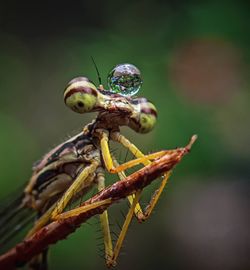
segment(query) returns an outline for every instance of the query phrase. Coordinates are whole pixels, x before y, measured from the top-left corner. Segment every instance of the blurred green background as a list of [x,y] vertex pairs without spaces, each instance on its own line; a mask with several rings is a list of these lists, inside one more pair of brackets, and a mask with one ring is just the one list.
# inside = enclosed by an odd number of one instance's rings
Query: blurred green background
[[[155,129],[147,135],[141,135],[124,128],[123,133],[145,152],[185,145],[192,134],[198,134],[199,138],[192,151],[177,167],[165,192],[152,218],[142,225],[132,223],[123,250],[125,254],[120,256],[117,269],[250,269],[249,168],[250,110],[249,75],[250,53],[250,34],[249,3],[245,1],[197,1],[193,0],[187,1],[80,1],[41,1],[37,2],[15,1],[1,1],[0,7],[0,194],[3,198],[30,178],[32,164],[51,148],[77,132],[93,118],[93,114],[79,115],[66,108],[63,101],[63,90],[69,80],[80,75],[86,76],[97,83],[97,76],[90,57],[94,57],[105,85],[107,74],[114,65],[125,62],[132,63],[140,68],[145,82],[139,94],[146,97],[157,106],[159,118]],[[105,269],[104,260],[97,255],[96,225],[84,225],[66,240],[60,242],[50,249],[50,269]],[[150,197],[153,186],[146,191],[145,199]]]

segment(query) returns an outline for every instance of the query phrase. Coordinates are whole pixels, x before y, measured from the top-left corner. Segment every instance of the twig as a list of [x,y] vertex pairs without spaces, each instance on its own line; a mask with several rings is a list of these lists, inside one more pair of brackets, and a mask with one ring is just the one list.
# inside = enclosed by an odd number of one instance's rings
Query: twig
[[110,203],[101,206],[73,217],[55,221],[42,228],[32,236],[26,239],[4,254],[0,258],[0,269],[14,269],[19,266],[23,265],[27,262],[34,256],[46,249],[49,245],[53,244],[62,239],[65,239],[68,235],[72,233],[83,223],[88,219],[97,214],[100,214],[112,204],[132,194],[150,184],[155,179],[164,173],[173,169],[176,164],[179,163],[183,156],[188,153],[193,143],[196,139],[196,136],[193,136],[189,144],[184,148],[179,148],[175,150],[170,154],[164,156],[156,160],[149,165],[134,173],[124,179],[113,184],[97,194],[82,204],[82,205],[89,205],[95,202],[101,201],[106,199],[110,199]]

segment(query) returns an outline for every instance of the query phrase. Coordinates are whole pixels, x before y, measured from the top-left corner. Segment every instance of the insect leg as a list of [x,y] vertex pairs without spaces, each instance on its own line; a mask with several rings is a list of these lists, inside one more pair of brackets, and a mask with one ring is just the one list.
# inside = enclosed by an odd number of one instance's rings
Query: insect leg
[[[110,230],[109,223],[108,212],[106,209],[100,216],[100,220],[104,238],[105,257],[107,264],[108,264],[111,259],[113,255],[113,247]],[[105,187],[105,182],[104,173],[102,169],[97,175],[98,191],[100,191],[104,189]]]
[[95,171],[99,165],[99,162],[95,160],[91,160],[93,161],[83,169],[71,185],[66,191],[63,195],[61,199],[57,202],[56,206],[51,215],[51,219],[55,219],[57,215],[58,215],[62,212],[74,195],[75,194],[81,189],[83,184],[88,178],[88,176],[95,172]]
[[[106,256],[105,257],[107,264],[111,259],[113,256],[113,248],[110,230],[109,226],[108,213],[106,209],[100,216],[100,220],[103,233],[104,237],[104,242],[105,252]],[[103,205],[111,202],[111,199],[106,199],[106,200],[98,202],[93,203],[89,205],[87,205],[80,207],[74,209],[63,213],[58,215],[55,219],[62,219],[74,216],[92,209]],[[104,190],[105,186],[105,182],[104,173],[102,168],[98,168],[97,171],[97,177],[98,191]]]
[[[112,140],[117,142],[121,144],[126,148],[137,158],[145,157],[145,155],[132,143],[124,136],[118,132],[112,132],[110,135],[110,136]],[[145,160],[143,163],[145,166],[151,163],[151,161],[149,160]]]
[[117,173],[123,171],[127,169],[135,166],[142,163],[143,164],[152,159],[152,160],[158,158],[159,158],[167,154],[166,151],[160,151],[152,154],[140,156],[139,158],[132,160],[118,166],[119,167],[114,167],[108,144],[109,140],[108,133],[103,130],[99,131],[100,137],[100,141],[103,159],[107,170],[111,173]]
[[[141,192],[137,192],[133,200],[132,204],[127,215],[116,243],[113,250],[112,240],[109,226],[108,213],[106,209],[100,216],[100,220],[104,236],[105,257],[107,266],[111,267],[116,265],[116,261],[119,255],[121,247],[132,219],[135,208],[138,202],[139,198]],[[101,201],[80,207],[74,209],[63,213],[55,217],[55,219],[62,219],[74,216],[85,212],[100,206],[111,203],[111,199],[107,199],[102,201]],[[98,186],[98,191],[102,190],[105,186],[104,181],[104,176],[102,172],[97,174]]]
[[[40,253],[34,256],[28,263],[28,269],[31,270],[48,270],[48,253],[49,249],[47,248]],[[44,213],[42,211],[37,214],[37,218],[39,221],[39,219]]]
[[[137,203],[135,207],[134,214],[135,214],[137,218],[140,213],[140,216],[143,212],[143,211],[139,203]],[[133,203],[133,199],[134,201],[135,194],[132,194],[127,197],[130,204],[131,206]],[[126,178],[126,175],[124,171],[118,173],[119,179],[122,180]],[[119,164],[117,160],[113,157],[112,156],[113,162],[116,167],[120,165]],[[142,191],[137,191],[137,193],[140,192]]]
[[124,240],[129,226],[132,220],[135,209],[136,206],[139,200],[140,194],[142,192],[137,192],[135,196],[132,204],[128,212],[121,231],[119,235],[116,243],[114,249],[112,258],[110,259],[106,262],[108,267],[111,267],[116,265],[116,261],[119,255],[122,244]]
[[149,217],[157,203],[163,190],[166,185],[171,174],[171,171],[170,171],[166,173],[165,173],[161,182],[160,187],[156,190],[151,198],[150,202],[148,204],[145,209],[145,212],[143,213],[138,213],[137,219],[138,217],[139,222],[144,221]]
[[71,199],[78,190],[82,187],[83,183],[88,181],[88,179],[92,179],[93,178],[88,178],[89,175],[95,171],[99,164],[99,162],[95,161],[94,161],[89,165],[87,166],[82,170],[74,181],[68,189],[63,195],[61,199],[60,199],[56,202],[38,219],[33,227],[28,233],[26,237],[28,237],[32,235],[37,231],[44,226],[52,219],[56,219],[57,215],[61,213]]
[[50,221],[51,217],[51,215],[56,206],[57,203],[54,203],[40,218],[36,221],[34,225],[30,230],[26,236],[26,238],[27,238],[32,235],[37,231],[44,226]]
[[[164,174],[163,180],[161,182],[160,186],[154,193],[149,203],[146,207],[144,214],[141,208],[139,202],[135,209],[135,214],[139,222],[146,220],[149,217],[157,203],[163,190],[166,185],[171,173],[171,171]],[[144,157],[144,154],[133,144],[124,136],[122,135],[118,132],[115,132],[111,133],[111,139],[119,143],[120,143],[132,153],[135,157],[139,158]],[[124,179],[126,176],[124,172],[119,172],[121,173],[118,173],[120,179]],[[128,199],[132,206],[132,202],[135,195],[130,195]],[[170,154],[174,152],[176,150],[169,150],[165,151],[166,154]],[[143,164],[146,165],[150,164],[152,162],[149,160],[145,160]],[[115,165],[117,168],[119,164],[115,160]]]
[[[171,173],[171,171],[170,171],[166,173],[165,173],[160,185],[160,187],[156,190],[152,196],[150,201],[146,207],[144,213],[141,207],[139,201],[136,205],[134,210],[134,214],[135,214],[139,222],[145,221],[148,218],[152,212],[158,201],[163,190],[166,185]],[[127,197],[129,201],[130,205],[134,204],[133,203],[133,201],[137,193],[141,193],[143,191],[137,191],[136,193]],[[123,172],[119,172],[118,175],[120,179],[121,180],[125,178],[126,178],[126,174]],[[118,162],[117,161],[113,159],[115,165],[117,164],[118,166]]]
[[54,220],[60,220],[65,219],[71,217],[73,217],[91,210],[105,205],[110,204],[112,203],[112,199],[109,198],[107,199],[96,202],[94,202],[90,204],[78,207],[60,214],[59,214],[56,216],[55,216]]

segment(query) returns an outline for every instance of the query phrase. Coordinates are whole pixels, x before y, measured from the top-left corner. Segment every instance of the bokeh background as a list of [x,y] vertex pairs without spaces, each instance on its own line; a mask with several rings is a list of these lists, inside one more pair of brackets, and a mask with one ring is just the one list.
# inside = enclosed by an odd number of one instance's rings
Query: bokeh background
[[[125,62],[133,63],[140,68],[144,81],[140,94],[153,101],[158,110],[159,116],[157,125],[153,131],[146,135],[136,134],[124,127],[123,132],[145,152],[185,145],[192,134],[197,133],[199,138],[190,155],[177,167],[165,192],[152,218],[142,225],[134,222],[130,228],[117,269],[246,269],[250,269],[249,168],[250,110],[249,75],[250,53],[250,26],[248,1],[198,1],[194,0],[160,1],[94,1],[32,1],[0,1],[0,197],[12,192],[30,178],[32,163],[53,147],[78,131],[93,118],[95,114],[79,115],[66,108],[63,102],[63,90],[68,81],[74,77],[84,74],[97,83],[97,76],[90,57],[94,57],[105,85],[107,74],[114,65]],[[60,242],[51,248],[50,259],[50,269],[105,269],[104,260],[98,256],[96,224],[83,226],[66,240]],[[145,199],[149,198],[154,186],[147,188]]]

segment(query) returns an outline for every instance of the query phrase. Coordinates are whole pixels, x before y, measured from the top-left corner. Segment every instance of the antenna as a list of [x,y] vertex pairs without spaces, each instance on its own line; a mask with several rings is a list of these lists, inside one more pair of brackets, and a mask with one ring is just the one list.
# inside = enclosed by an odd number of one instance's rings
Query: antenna
[[99,84],[100,85],[102,85],[101,81],[101,77],[98,69],[93,57],[91,56],[92,61],[94,65],[98,76]]

